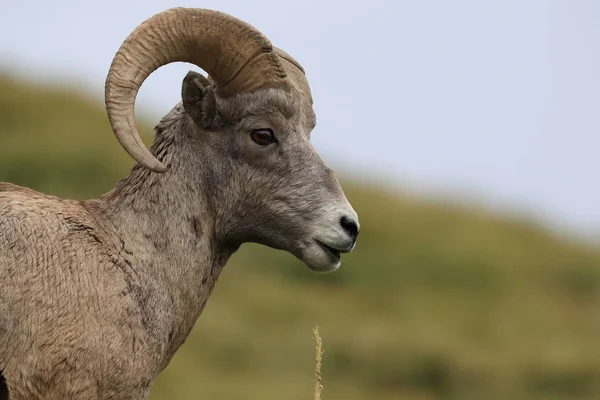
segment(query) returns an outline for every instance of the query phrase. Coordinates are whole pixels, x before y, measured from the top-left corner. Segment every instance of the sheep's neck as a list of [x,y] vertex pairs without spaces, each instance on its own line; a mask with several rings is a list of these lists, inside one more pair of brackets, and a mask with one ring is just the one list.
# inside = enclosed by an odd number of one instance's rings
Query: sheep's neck
[[[210,210],[211,194],[203,192],[205,187],[198,172],[189,170],[199,166],[186,164],[180,160],[193,159],[184,153],[187,146],[182,140],[193,140],[193,138],[181,138],[186,134],[180,129],[173,129],[158,133],[153,151],[160,156],[161,149],[178,156],[179,160],[161,157],[170,170],[163,174],[152,173],[139,166],[134,167],[130,175],[118,184],[113,191],[102,197],[100,201],[103,212],[122,242],[122,256],[128,259],[140,280],[140,289],[146,297],[142,311],[149,320],[150,334],[157,336],[157,343],[166,338],[161,368],[165,366],[188,335],[206,304],[220,272],[235,249],[219,242],[218,222]],[[193,176],[199,181],[189,182],[189,176]]]

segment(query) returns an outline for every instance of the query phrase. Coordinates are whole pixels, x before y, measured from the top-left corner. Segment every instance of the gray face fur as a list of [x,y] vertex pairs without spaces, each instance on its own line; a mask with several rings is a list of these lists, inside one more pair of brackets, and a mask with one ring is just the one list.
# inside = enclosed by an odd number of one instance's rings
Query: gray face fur
[[[311,269],[321,271],[332,271],[340,265],[340,253],[351,251],[354,247],[358,230],[358,217],[347,200],[334,174],[323,162],[310,143],[310,134],[316,123],[310,98],[295,91],[287,93],[279,89],[266,89],[225,99],[217,97],[211,84],[200,74],[190,72],[184,80],[182,90],[183,106],[194,122],[192,129],[200,138],[197,153],[209,161],[203,171],[203,185],[209,185],[216,196],[215,212],[219,214],[221,240],[235,247],[244,242],[255,242],[290,252],[300,259]],[[276,140],[268,145],[259,145],[252,140],[251,133],[260,129],[271,129]]]

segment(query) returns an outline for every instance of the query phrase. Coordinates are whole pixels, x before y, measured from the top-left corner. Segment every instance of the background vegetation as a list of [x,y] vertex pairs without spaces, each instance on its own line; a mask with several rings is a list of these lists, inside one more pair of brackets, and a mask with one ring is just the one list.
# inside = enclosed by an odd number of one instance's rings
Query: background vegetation
[[[333,274],[320,275],[310,272],[289,254],[246,244],[225,269],[210,300],[193,333],[153,389],[151,399],[307,399],[311,397],[314,359],[312,328],[319,324],[325,352],[323,362],[324,400],[403,399],[590,399],[600,397],[600,252],[577,242],[561,239],[527,221],[505,217],[429,199],[420,199],[386,189],[345,181],[348,196],[360,215],[363,228],[356,252],[345,257],[342,268]],[[88,198],[109,190],[112,185],[128,172],[131,162],[112,136],[101,102],[64,88],[30,86],[0,74],[0,181],[9,181],[65,197]],[[150,129],[145,129],[147,140],[151,141]]]

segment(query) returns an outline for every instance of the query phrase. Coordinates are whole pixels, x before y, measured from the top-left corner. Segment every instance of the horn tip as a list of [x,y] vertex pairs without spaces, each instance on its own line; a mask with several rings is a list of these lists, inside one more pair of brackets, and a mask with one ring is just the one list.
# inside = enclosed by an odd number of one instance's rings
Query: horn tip
[[153,160],[153,162],[149,163],[143,163],[144,167],[145,167],[150,170],[157,173],[163,173],[167,171],[168,167],[161,162],[157,160]]

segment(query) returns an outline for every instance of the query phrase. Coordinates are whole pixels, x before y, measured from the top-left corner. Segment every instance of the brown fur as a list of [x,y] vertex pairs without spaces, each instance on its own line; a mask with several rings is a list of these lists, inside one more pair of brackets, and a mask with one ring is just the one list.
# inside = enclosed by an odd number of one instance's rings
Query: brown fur
[[[355,239],[338,228],[341,214],[357,218],[332,172],[325,166],[308,141],[315,122],[310,101],[297,92],[286,93],[278,89],[268,89],[220,100],[208,82],[192,74],[183,81],[183,103],[175,107],[158,125],[152,153],[169,168],[164,174],[153,173],[137,165],[113,190],[98,199],[86,201],[65,200],[7,183],[0,183],[0,370],[6,378],[11,400],[116,399],[145,399],[157,374],[165,368],[194,325],[208,299],[220,272],[232,253],[244,242],[256,242],[291,252],[313,269],[330,269],[333,263],[313,241],[316,233],[340,249],[350,249]],[[250,139],[251,130],[266,127],[274,130],[278,143],[261,148]]]

